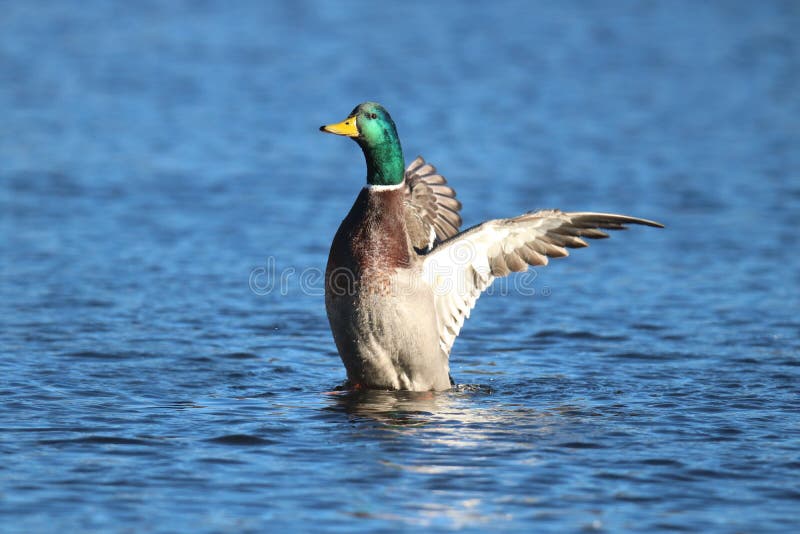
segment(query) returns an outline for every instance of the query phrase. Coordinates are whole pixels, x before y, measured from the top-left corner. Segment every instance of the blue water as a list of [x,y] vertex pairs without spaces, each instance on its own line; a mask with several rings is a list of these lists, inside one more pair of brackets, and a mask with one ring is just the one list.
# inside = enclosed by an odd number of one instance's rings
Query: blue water
[[[797,2],[415,2],[382,6],[380,2],[6,2],[0,25],[0,532],[72,531],[235,532],[275,529],[360,532],[413,530],[789,532],[800,527],[800,281],[797,223],[800,205],[800,9]],[[536,271],[533,296],[520,294],[513,281],[481,299],[452,351],[452,373],[460,387],[441,394],[336,391],[345,376],[327,327],[319,277],[336,227],[363,184],[364,162],[355,143],[317,132],[367,98],[385,103],[398,125],[408,160],[420,153],[439,167],[459,193],[466,225],[542,207],[619,212],[663,221],[668,229],[634,228]]]

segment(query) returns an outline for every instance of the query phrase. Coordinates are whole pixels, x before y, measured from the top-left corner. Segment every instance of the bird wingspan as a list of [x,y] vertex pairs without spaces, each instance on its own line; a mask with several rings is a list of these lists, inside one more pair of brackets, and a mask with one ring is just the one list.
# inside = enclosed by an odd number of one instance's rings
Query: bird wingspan
[[433,248],[425,257],[423,264],[423,276],[433,289],[442,351],[448,354],[465,320],[481,294],[495,278],[505,276],[514,271],[524,271],[531,265],[546,265],[550,257],[563,257],[568,255],[567,249],[589,246],[582,238],[605,238],[609,235],[601,230],[622,230],[629,224],[664,227],[658,222],[615,214],[584,212],[567,213],[556,210],[542,210],[507,219],[490,220],[451,237]]
[[406,194],[405,198],[406,212],[406,224],[412,244],[420,252],[429,252],[435,243],[443,241],[457,233],[462,221],[459,211],[463,205],[455,199],[456,193],[447,183],[446,179],[437,173],[434,166],[419,156],[405,170]]

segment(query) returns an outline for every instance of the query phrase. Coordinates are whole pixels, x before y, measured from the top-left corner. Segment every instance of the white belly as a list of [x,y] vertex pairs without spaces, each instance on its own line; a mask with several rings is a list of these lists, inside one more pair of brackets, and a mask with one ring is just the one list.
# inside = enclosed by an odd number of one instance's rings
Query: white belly
[[431,288],[407,271],[400,271],[393,279],[389,290],[375,291],[358,291],[358,295],[340,295],[326,294],[326,306],[333,335],[351,382],[374,388],[399,389],[421,391],[450,389],[448,358],[439,348],[439,338]]

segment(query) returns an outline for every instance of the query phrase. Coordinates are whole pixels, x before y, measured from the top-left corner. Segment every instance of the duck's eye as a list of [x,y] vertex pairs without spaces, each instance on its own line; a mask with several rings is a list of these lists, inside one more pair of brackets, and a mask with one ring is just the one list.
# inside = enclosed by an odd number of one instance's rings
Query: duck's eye
[[372,113],[369,115],[371,119],[375,119],[377,118],[377,114],[376,113]]

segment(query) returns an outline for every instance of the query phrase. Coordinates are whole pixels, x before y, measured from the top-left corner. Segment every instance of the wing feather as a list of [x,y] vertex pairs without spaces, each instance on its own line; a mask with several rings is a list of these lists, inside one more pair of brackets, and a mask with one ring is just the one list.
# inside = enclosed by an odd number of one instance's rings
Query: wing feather
[[413,246],[422,253],[430,251],[435,243],[443,241],[458,233],[462,220],[459,213],[462,207],[461,202],[455,198],[456,194],[444,177],[437,173],[436,168],[419,156],[405,170],[406,189],[405,205],[406,209],[406,225]]
[[543,210],[508,219],[491,220],[455,235],[436,245],[425,257],[423,264],[423,276],[433,289],[442,350],[447,354],[480,295],[492,282],[494,278],[525,270],[530,266],[546,265],[550,259],[569,255],[567,248],[577,248],[589,246],[583,238],[601,239],[609,236],[602,230],[623,230],[629,224],[663,227],[660,223],[644,219],[614,214],[587,212],[567,213],[555,210]]

